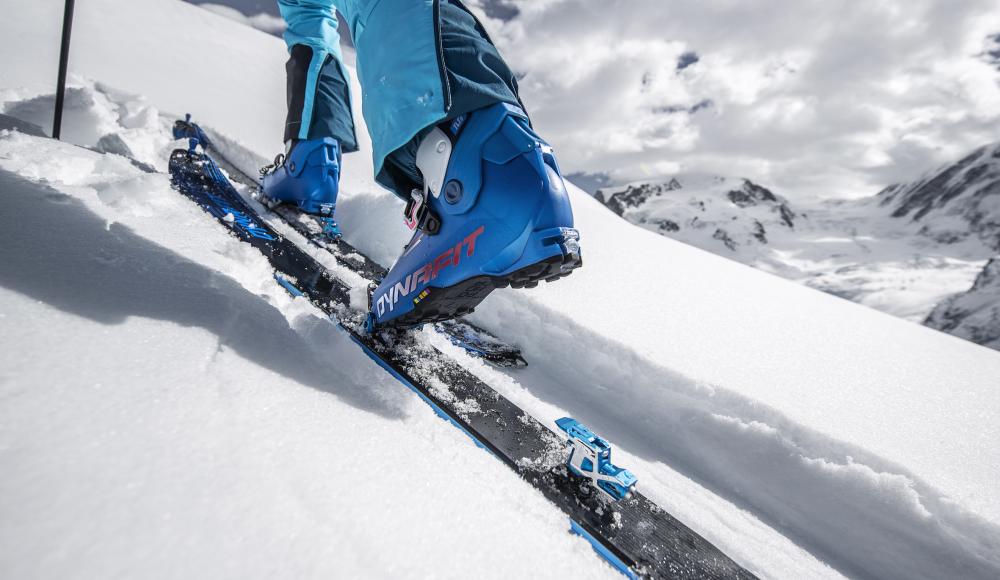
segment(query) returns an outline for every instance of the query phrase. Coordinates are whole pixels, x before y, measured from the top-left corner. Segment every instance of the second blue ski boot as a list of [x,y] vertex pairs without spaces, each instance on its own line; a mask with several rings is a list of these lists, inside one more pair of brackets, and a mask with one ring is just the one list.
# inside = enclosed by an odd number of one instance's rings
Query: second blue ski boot
[[262,169],[261,191],[266,201],[272,203],[286,203],[294,205],[302,212],[320,217],[324,230],[330,237],[339,238],[340,233],[333,218],[339,187],[341,154],[339,142],[329,137],[296,141],[288,155],[279,155],[273,164]]
[[424,191],[414,190],[404,212],[404,220],[415,233],[388,274],[370,294],[369,331],[385,325],[410,326],[450,319],[470,313],[495,287],[533,287],[541,280],[554,281],[583,264],[568,195],[551,147],[530,128],[527,117],[518,107],[499,103],[467,114],[431,131],[420,144],[415,161],[424,179]]

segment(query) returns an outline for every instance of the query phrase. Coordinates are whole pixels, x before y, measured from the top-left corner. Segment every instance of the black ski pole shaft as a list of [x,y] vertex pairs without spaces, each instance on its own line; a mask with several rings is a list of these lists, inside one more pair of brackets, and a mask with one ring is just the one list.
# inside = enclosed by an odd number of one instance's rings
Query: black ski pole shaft
[[68,62],[72,24],[74,10],[75,0],[66,0],[64,13],[60,54],[53,126],[52,137],[56,139],[60,139]]

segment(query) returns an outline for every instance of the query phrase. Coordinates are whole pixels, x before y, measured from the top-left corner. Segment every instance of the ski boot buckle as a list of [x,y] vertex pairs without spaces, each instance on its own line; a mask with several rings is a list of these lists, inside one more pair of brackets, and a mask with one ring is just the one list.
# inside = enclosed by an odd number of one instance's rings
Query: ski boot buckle
[[410,230],[419,229],[430,235],[435,235],[440,231],[441,223],[440,217],[431,208],[427,202],[425,193],[417,189],[413,189],[404,209],[404,222]]

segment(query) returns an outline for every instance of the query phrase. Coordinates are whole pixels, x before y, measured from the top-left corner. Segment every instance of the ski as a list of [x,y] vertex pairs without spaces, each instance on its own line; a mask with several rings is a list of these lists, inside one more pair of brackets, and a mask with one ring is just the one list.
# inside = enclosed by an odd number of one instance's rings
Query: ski
[[265,222],[254,208],[241,196],[209,154],[196,149],[195,141],[190,149],[177,149],[170,156],[169,169],[173,187],[212,215],[235,236],[257,248],[274,266],[276,280],[292,294],[305,297],[350,335],[353,341],[374,361],[429,404],[436,413],[453,424],[523,478],[570,518],[570,530],[586,538],[600,555],[626,576],[665,578],[751,578],[755,577],[695,532],[633,488],[635,478],[629,472],[611,465],[609,444],[575,421],[560,419],[559,428],[566,434],[561,437],[492,389],[452,359],[426,342],[419,331],[405,330],[368,335],[364,330],[365,312],[351,307],[350,288],[304,251]]
[[[338,263],[358,273],[371,282],[378,283],[387,273],[386,269],[366,256],[340,237],[330,237],[320,218],[303,213],[293,206],[282,204],[272,206],[262,198],[259,182],[228,161],[205,131],[187,115],[184,120],[176,120],[172,130],[175,139],[195,139],[205,151],[212,155],[213,160],[232,179],[247,188],[250,197],[259,202],[268,215],[283,222],[305,238],[311,244],[331,254]],[[447,336],[452,343],[466,350],[471,356],[482,359],[496,366],[510,368],[522,368],[528,364],[520,349],[499,339],[483,329],[465,320],[457,320],[435,325],[435,330]]]
[[436,323],[434,327],[437,331],[448,336],[452,343],[463,348],[473,356],[486,360],[499,366],[520,368],[527,366],[527,362],[522,356],[520,350],[502,341],[488,332],[465,321],[458,319]]

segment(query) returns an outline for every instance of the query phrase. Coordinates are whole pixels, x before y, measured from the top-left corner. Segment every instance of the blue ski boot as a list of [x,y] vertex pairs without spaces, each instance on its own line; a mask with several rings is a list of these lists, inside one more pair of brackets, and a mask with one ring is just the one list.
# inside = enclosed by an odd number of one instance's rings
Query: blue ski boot
[[369,331],[385,325],[410,326],[446,320],[470,313],[493,289],[505,287],[535,287],[540,280],[554,281],[583,264],[569,199],[551,147],[529,127],[526,115],[516,106],[497,104],[458,118],[442,127],[435,127],[421,143],[415,160],[425,182],[424,191],[414,190],[404,212],[404,220],[415,233],[388,274],[370,295]]
[[261,169],[261,192],[268,203],[286,203],[294,205],[302,212],[318,216],[327,236],[337,239],[340,233],[333,216],[338,193],[341,155],[339,141],[330,137],[297,141],[287,156],[279,154],[273,164]]

